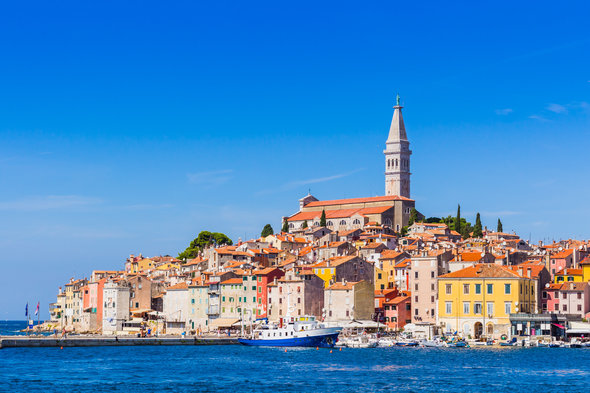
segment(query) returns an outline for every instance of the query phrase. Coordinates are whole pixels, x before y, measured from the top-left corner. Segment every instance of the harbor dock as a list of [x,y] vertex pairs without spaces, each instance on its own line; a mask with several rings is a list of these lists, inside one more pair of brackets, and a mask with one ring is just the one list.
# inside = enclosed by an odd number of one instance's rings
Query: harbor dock
[[230,345],[239,344],[236,338],[210,338],[188,337],[151,337],[147,338],[122,336],[100,336],[96,337],[88,336],[74,336],[62,338],[48,337],[3,336],[0,336],[0,349],[5,348],[23,348],[46,347],[84,347],[107,346],[136,346],[157,345],[164,346],[193,345]]

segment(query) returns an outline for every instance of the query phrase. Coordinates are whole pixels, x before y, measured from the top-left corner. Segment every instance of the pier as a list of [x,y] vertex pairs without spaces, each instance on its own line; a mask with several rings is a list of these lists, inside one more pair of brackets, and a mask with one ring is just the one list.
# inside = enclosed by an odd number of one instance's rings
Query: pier
[[190,345],[232,345],[239,344],[236,338],[210,338],[188,337],[152,337],[146,338],[122,336],[75,336],[63,338],[47,337],[0,336],[0,349],[7,348],[24,348],[47,347],[84,347],[107,346],[167,346]]

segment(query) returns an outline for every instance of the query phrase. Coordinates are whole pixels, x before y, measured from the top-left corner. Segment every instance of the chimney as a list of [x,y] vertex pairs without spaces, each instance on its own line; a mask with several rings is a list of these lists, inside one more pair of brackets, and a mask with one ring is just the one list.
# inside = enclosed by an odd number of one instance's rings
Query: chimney
[[518,269],[518,274],[521,276],[523,276],[523,267],[520,266]]
[[531,267],[527,267],[527,277],[530,278],[532,277],[532,272],[530,271],[532,271]]

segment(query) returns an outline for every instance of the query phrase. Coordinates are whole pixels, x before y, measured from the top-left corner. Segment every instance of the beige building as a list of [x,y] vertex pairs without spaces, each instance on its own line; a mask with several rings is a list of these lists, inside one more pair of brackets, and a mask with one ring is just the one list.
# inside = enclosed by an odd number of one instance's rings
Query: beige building
[[208,290],[209,286],[201,281],[196,281],[188,286],[188,291],[189,297],[187,329],[192,330],[199,330],[203,332],[208,331],[208,317],[207,313],[208,305],[208,297],[209,299]]
[[419,256],[412,256],[408,271],[409,281],[409,287],[412,294],[411,304],[412,306],[412,323],[428,323],[432,324],[436,323],[437,310],[438,288],[437,278],[441,275],[449,272],[449,260],[453,257],[450,250],[445,251],[441,250],[429,252],[425,251]]
[[374,288],[372,283],[367,281],[353,282],[344,281],[333,284],[324,291],[325,321],[330,322],[348,322],[352,320],[371,320],[375,311],[374,306]]
[[308,270],[304,270],[303,272],[297,275],[291,270],[282,278],[273,283],[268,285],[268,319],[271,321],[276,321],[280,318],[288,315],[293,316],[309,315],[318,317],[322,317],[322,312],[324,305],[324,281]]

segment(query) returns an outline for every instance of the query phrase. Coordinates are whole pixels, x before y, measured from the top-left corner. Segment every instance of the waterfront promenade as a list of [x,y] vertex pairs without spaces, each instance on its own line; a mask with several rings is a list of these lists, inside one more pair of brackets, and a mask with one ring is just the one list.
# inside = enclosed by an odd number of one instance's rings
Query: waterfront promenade
[[23,348],[46,347],[86,347],[109,346],[168,346],[191,345],[229,345],[238,344],[237,338],[228,337],[218,338],[209,337],[205,338],[191,337],[166,336],[145,338],[124,336],[125,337],[111,336],[72,336],[63,338],[49,337],[4,336],[0,336],[0,349],[5,348]]

